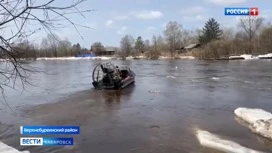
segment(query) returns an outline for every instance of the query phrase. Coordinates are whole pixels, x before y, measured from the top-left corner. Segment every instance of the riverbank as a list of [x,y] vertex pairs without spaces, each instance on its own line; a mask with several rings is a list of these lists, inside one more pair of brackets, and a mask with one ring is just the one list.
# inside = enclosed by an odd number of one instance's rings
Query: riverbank
[[[98,56],[100,57],[54,57],[48,58],[44,57],[40,58],[37,58],[37,60],[115,60],[113,59],[118,60],[122,60],[122,58],[111,56],[113,57],[102,56]],[[191,56],[178,56],[173,58],[165,56],[161,56],[157,59],[195,59],[195,57]],[[135,57],[129,56],[130,57],[126,57],[126,60],[143,59],[149,59],[143,56],[139,56]]]
[[[122,60],[122,58],[113,56],[100,56],[98,57],[42,57],[35,59],[38,60]],[[221,58],[207,58],[201,60],[243,60],[262,59],[272,59],[272,53],[268,53],[270,54],[256,55],[244,54],[242,55],[232,56]],[[185,55],[186,56],[181,55],[179,56],[172,57],[168,56],[161,56],[157,59],[159,60],[168,59],[198,59],[197,57]],[[130,56],[125,58],[127,59],[125,60],[135,60],[140,59],[153,60],[148,58],[144,56],[140,56],[134,57]],[[34,61],[32,60],[23,59],[19,59],[17,60],[22,62],[26,61]],[[2,61],[6,61],[6,59],[0,59],[0,63]]]
[[[203,59],[206,60],[243,60],[260,59],[272,59],[272,53],[267,53],[269,54],[258,55],[242,54],[244,55],[231,56],[223,58],[213,59]],[[99,57],[60,57],[54,58],[56,57],[50,58],[37,58],[37,60],[79,60],[83,59],[96,60],[122,60],[122,58],[112,56],[112,57],[101,56]],[[159,60],[168,59],[197,59],[196,57],[192,56],[184,55],[186,56],[181,55],[179,56],[172,57],[168,56],[161,56],[158,58]],[[141,59],[145,59],[150,60],[144,56],[140,56],[134,57],[130,56],[125,58],[127,59],[125,60]]]

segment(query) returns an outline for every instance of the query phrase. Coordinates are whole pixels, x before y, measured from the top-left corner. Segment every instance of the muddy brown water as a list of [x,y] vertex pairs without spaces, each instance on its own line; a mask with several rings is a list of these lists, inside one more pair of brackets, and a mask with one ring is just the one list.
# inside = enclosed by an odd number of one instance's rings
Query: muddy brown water
[[[200,146],[194,134],[196,128],[206,130],[250,148],[268,152],[272,152],[272,142],[251,133],[242,122],[235,118],[233,111],[238,107],[244,107],[261,108],[272,112],[272,60],[224,61],[173,60],[147,60],[111,61],[115,64],[128,65],[137,74],[135,84],[121,91],[92,90],[91,79],[92,70],[99,61],[85,60],[76,60],[74,61],[40,61],[30,64],[47,73],[33,74],[30,79],[35,86],[27,86],[24,92],[6,89],[7,100],[16,114],[11,111],[6,105],[0,104],[1,121],[0,126],[0,140],[20,150],[28,150],[34,153],[127,153],[210,153],[217,151]],[[19,125],[81,125],[81,134],[73,136],[76,144],[72,147],[24,147],[19,145]],[[16,87],[20,89],[20,83]]]

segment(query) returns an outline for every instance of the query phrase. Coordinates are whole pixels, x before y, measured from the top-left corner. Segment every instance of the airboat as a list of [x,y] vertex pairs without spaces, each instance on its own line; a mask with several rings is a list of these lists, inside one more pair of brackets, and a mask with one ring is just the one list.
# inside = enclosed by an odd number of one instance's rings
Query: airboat
[[95,89],[122,89],[126,87],[135,82],[135,74],[129,67],[125,66],[116,66],[109,62],[107,63],[100,63],[94,68],[92,76],[93,81],[92,83]]

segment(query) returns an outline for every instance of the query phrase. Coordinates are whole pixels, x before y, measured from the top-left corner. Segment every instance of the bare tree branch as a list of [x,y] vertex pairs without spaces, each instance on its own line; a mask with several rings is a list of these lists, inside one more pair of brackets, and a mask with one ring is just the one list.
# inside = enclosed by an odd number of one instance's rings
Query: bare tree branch
[[[31,74],[39,71],[32,67],[26,66],[28,65],[21,62],[18,56],[21,52],[29,53],[31,49],[28,42],[23,42],[24,45],[26,45],[24,49],[16,47],[14,42],[18,40],[23,39],[27,40],[29,36],[33,34],[42,29],[56,39],[53,34],[52,30],[57,30],[63,28],[64,21],[73,26],[82,39],[84,38],[80,33],[77,27],[90,28],[83,25],[78,24],[71,20],[72,19],[66,15],[77,14],[84,18],[86,18],[83,13],[88,13],[94,10],[78,10],[80,4],[87,0],[72,0],[72,2],[69,6],[67,2],[65,2],[64,6],[56,5],[56,0],[47,0],[39,1],[40,4],[33,0],[0,0],[0,30],[3,32],[0,36],[0,60],[4,60],[6,62],[6,66],[0,64],[0,78],[1,76],[0,88],[4,100],[6,102],[4,92],[5,87],[15,89],[15,85],[19,80],[22,85],[23,90],[25,90],[25,85],[33,85],[28,81]],[[35,28],[30,26],[36,23]]]
[[248,16],[250,17],[247,17],[240,19],[240,23],[237,25],[240,27],[244,30],[244,35],[246,36],[247,40],[250,45],[250,52],[253,53],[253,50],[252,41],[258,31],[263,23],[264,19],[259,17],[254,17]]

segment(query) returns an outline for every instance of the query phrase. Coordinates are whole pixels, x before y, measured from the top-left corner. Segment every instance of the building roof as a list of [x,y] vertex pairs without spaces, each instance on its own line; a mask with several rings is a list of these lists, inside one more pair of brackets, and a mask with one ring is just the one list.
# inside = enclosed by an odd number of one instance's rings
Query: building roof
[[191,44],[183,48],[186,49],[191,49],[196,47],[200,45],[201,44]]
[[105,47],[105,51],[115,51],[117,50],[113,47]]

